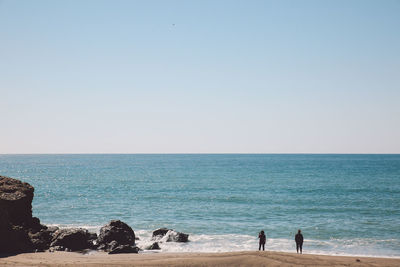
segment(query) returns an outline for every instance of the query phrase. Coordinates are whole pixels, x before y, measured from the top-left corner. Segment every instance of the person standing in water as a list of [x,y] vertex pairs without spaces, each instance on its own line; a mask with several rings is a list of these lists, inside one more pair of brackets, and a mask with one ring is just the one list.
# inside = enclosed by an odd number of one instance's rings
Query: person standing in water
[[260,251],[262,246],[263,250],[264,252],[265,250],[266,236],[263,230],[259,233],[259,249]]
[[302,248],[303,242],[304,238],[303,240],[303,235],[301,234],[301,230],[299,229],[297,234],[295,235],[296,249],[298,254],[300,249],[300,254],[302,254]]

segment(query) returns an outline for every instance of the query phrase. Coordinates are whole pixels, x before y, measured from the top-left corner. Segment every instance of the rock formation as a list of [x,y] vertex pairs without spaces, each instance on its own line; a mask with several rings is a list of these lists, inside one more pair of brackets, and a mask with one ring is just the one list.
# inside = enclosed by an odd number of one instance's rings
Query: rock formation
[[34,233],[30,233],[28,234],[35,250],[39,251],[43,251],[48,250],[53,239],[54,234],[58,229],[58,227],[48,227],[45,229],[43,229],[38,232]]
[[50,247],[58,247],[54,250],[59,250],[78,251],[94,247],[93,242],[93,237],[86,229],[78,228],[71,229],[60,229],[54,232],[52,240]]
[[32,207],[31,203],[33,199],[34,189],[31,185],[8,177],[0,176],[0,207],[6,211],[8,215],[9,222],[14,225],[22,225],[32,223],[33,218],[32,217]]
[[41,225],[39,219],[32,217],[32,203],[34,188],[29,184],[8,177],[0,176],[0,252],[7,252],[11,253],[33,251],[35,250],[35,245],[30,239],[29,234],[34,234],[48,227]]
[[[78,251],[88,249],[96,249],[106,251],[110,254],[123,253],[138,253],[139,249],[135,244],[135,234],[131,227],[119,220],[113,220],[109,223],[101,228],[98,237],[95,233],[90,233],[85,229],[78,228],[70,229],[60,229],[57,227],[49,227],[40,224],[40,220],[32,216],[32,202],[34,194],[34,188],[29,184],[8,177],[0,176],[0,253],[18,253],[49,250],[54,251],[60,250],[67,251]],[[165,228],[161,228],[153,231],[153,238],[160,242],[188,242],[189,235]],[[159,244],[156,242],[145,249],[160,249]]]
[[111,252],[109,254],[122,253],[136,253],[140,250],[135,246],[135,236],[134,232],[130,226],[125,223],[118,220],[113,220],[106,225],[101,228],[97,241],[98,249]]
[[32,202],[34,194],[34,189],[31,185],[9,177],[0,176],[0,253],[17,253],[39,251],[43,251],[52,248],[52,250],[69,250],[74,251],[89,248],[93,248],[93,242],[98,237],[83,229],[65,229],[61,230],[56,227],[49,227],[40,224],[40,220],[32,216]]
[[160,228],[154,231],[153,232],[152,237],[154,240],[157,239],[162,239],[166,241],[167,242],[186,242],[190,241],[188,239],[189,236],[190,235],[179,232],[174,231],[173,229],[164,228]]

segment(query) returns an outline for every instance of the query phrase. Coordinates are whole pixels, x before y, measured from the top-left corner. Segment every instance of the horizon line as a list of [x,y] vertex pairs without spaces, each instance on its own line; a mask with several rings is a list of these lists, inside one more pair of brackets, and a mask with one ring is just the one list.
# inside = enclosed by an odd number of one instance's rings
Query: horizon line
[[388,152],[390,153],[362,152],[326,152],[322,153],[318,152],[139,152],[129,153],[109,152],[111,153],[103,152],[94,153],[88,152],[80,153],[82,152],[72,153],[69,152],[65,153],[55,153],[49,152],[51,153],[0,153],[0,155],[400,155],[400,152],[396,153]]

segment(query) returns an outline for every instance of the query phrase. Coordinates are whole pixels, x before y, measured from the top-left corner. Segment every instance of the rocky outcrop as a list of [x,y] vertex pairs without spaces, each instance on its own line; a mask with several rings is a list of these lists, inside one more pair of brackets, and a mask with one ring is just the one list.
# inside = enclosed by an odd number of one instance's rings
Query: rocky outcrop
[[34,194],[34,189],[31,185],[9,177],[0,176],[0,253],[15,253],[39,251],[45,251],[51,247],[55,250],[69,250],[74,251],[93,247],[93,242],[97,237],[83,229],[65,229],[61,230],[56,227],[49,227],[40,224],[40,220],[32,216],[32,202]]
[[172,229],[165,228],[161,228],[154,231],[152,236],[153,240],[157,240],[161,239],[162,241],[171,242],[186,242],[190,241],[188,239],[189,236],[190,235],[179,232],[177,232]]
[[58,247],[66,249],[72,251],[78,251],[94,247],[93,246],[93,240],[92,242],[93,236],[86,229],[78,228],[72,229],[60,229],[56,231],[53,235],[52,241],[49,247]]
[[189,235],[179,232],[172,231],[169,236],[167,242],[188,242]]
[[138,253],[139,248],[135,246],[135,234],[131,227],[124,223],[118,220],[113,221],[101,228],[99,236],[84,229],[79,228],[71,229],[60,229],[56,227],[49,227],[40,224],[40,220],[32,216],[32,202],[34,194],[34,188],[29,184],[8,177],[0,176],[0,253],[17,253],[49,250],[50,251],[77,251],[89,249],[98,249],[107,251],[111,254],[122,253]]
[[32,243],[29,234],[34,234],[46,228],[46,226],[41,225],[39,219],[32,217],[32,201],[34,192],[34,188],[29,184],[8,177],[0,176],[0,252],[27,252],[35,250],[35,244]]
[[34,188],[30,184],[22,182],[18,180],[14,179],[8,177],[0,176],[0,207],[7,213],[9,222],[14,225],[23,225],[32,223],[32,205],[31,205],[34,193]]
[[[97,241],[98,249],[111,252],[111,251],[115,250],[120,247],[117,251],[132,251],[130,252],[117,252],[120,253],[138,253],[136,252],[131,252],[136,249],[135,242],[135,236],[134,232],[130,226],[125,223],[118,220],[113,220],[106,225],[101,228]],[[133,249],[129,249],[125,246],[131,246]],[[116,251],[112,253],[117,253]]]
[[30,233],[28,234],[35,250],[36,251],[43,251],[48,250],[53,239],[55,232],[60,228],[56,227],[48,227],[45,229],[43,229],[38,232],[34,233]]
[[153,231],[152,236],[153,238],[157,237],[161,237],[165,236],[168,232],[169,231],[171,230],[172,232],[172,229],[164,228],[160,228],[158,229]]

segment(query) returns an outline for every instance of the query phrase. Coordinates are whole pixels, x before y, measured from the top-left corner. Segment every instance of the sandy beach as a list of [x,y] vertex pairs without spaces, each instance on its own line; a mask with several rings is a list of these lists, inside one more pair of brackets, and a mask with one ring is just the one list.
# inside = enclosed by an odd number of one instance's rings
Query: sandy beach
[[79,266],[400,266],[400,259],[386,258],[360,257],[313,255],[278,252],[271,252],[245,251],[243,252],[213,253],[163,253],[141,254],[129,254],[109,255],[105,253],[84,254],[69,252],[60,252],[28,253],[4,257],[0,258],[0,266],[68,266],[72,265]]

